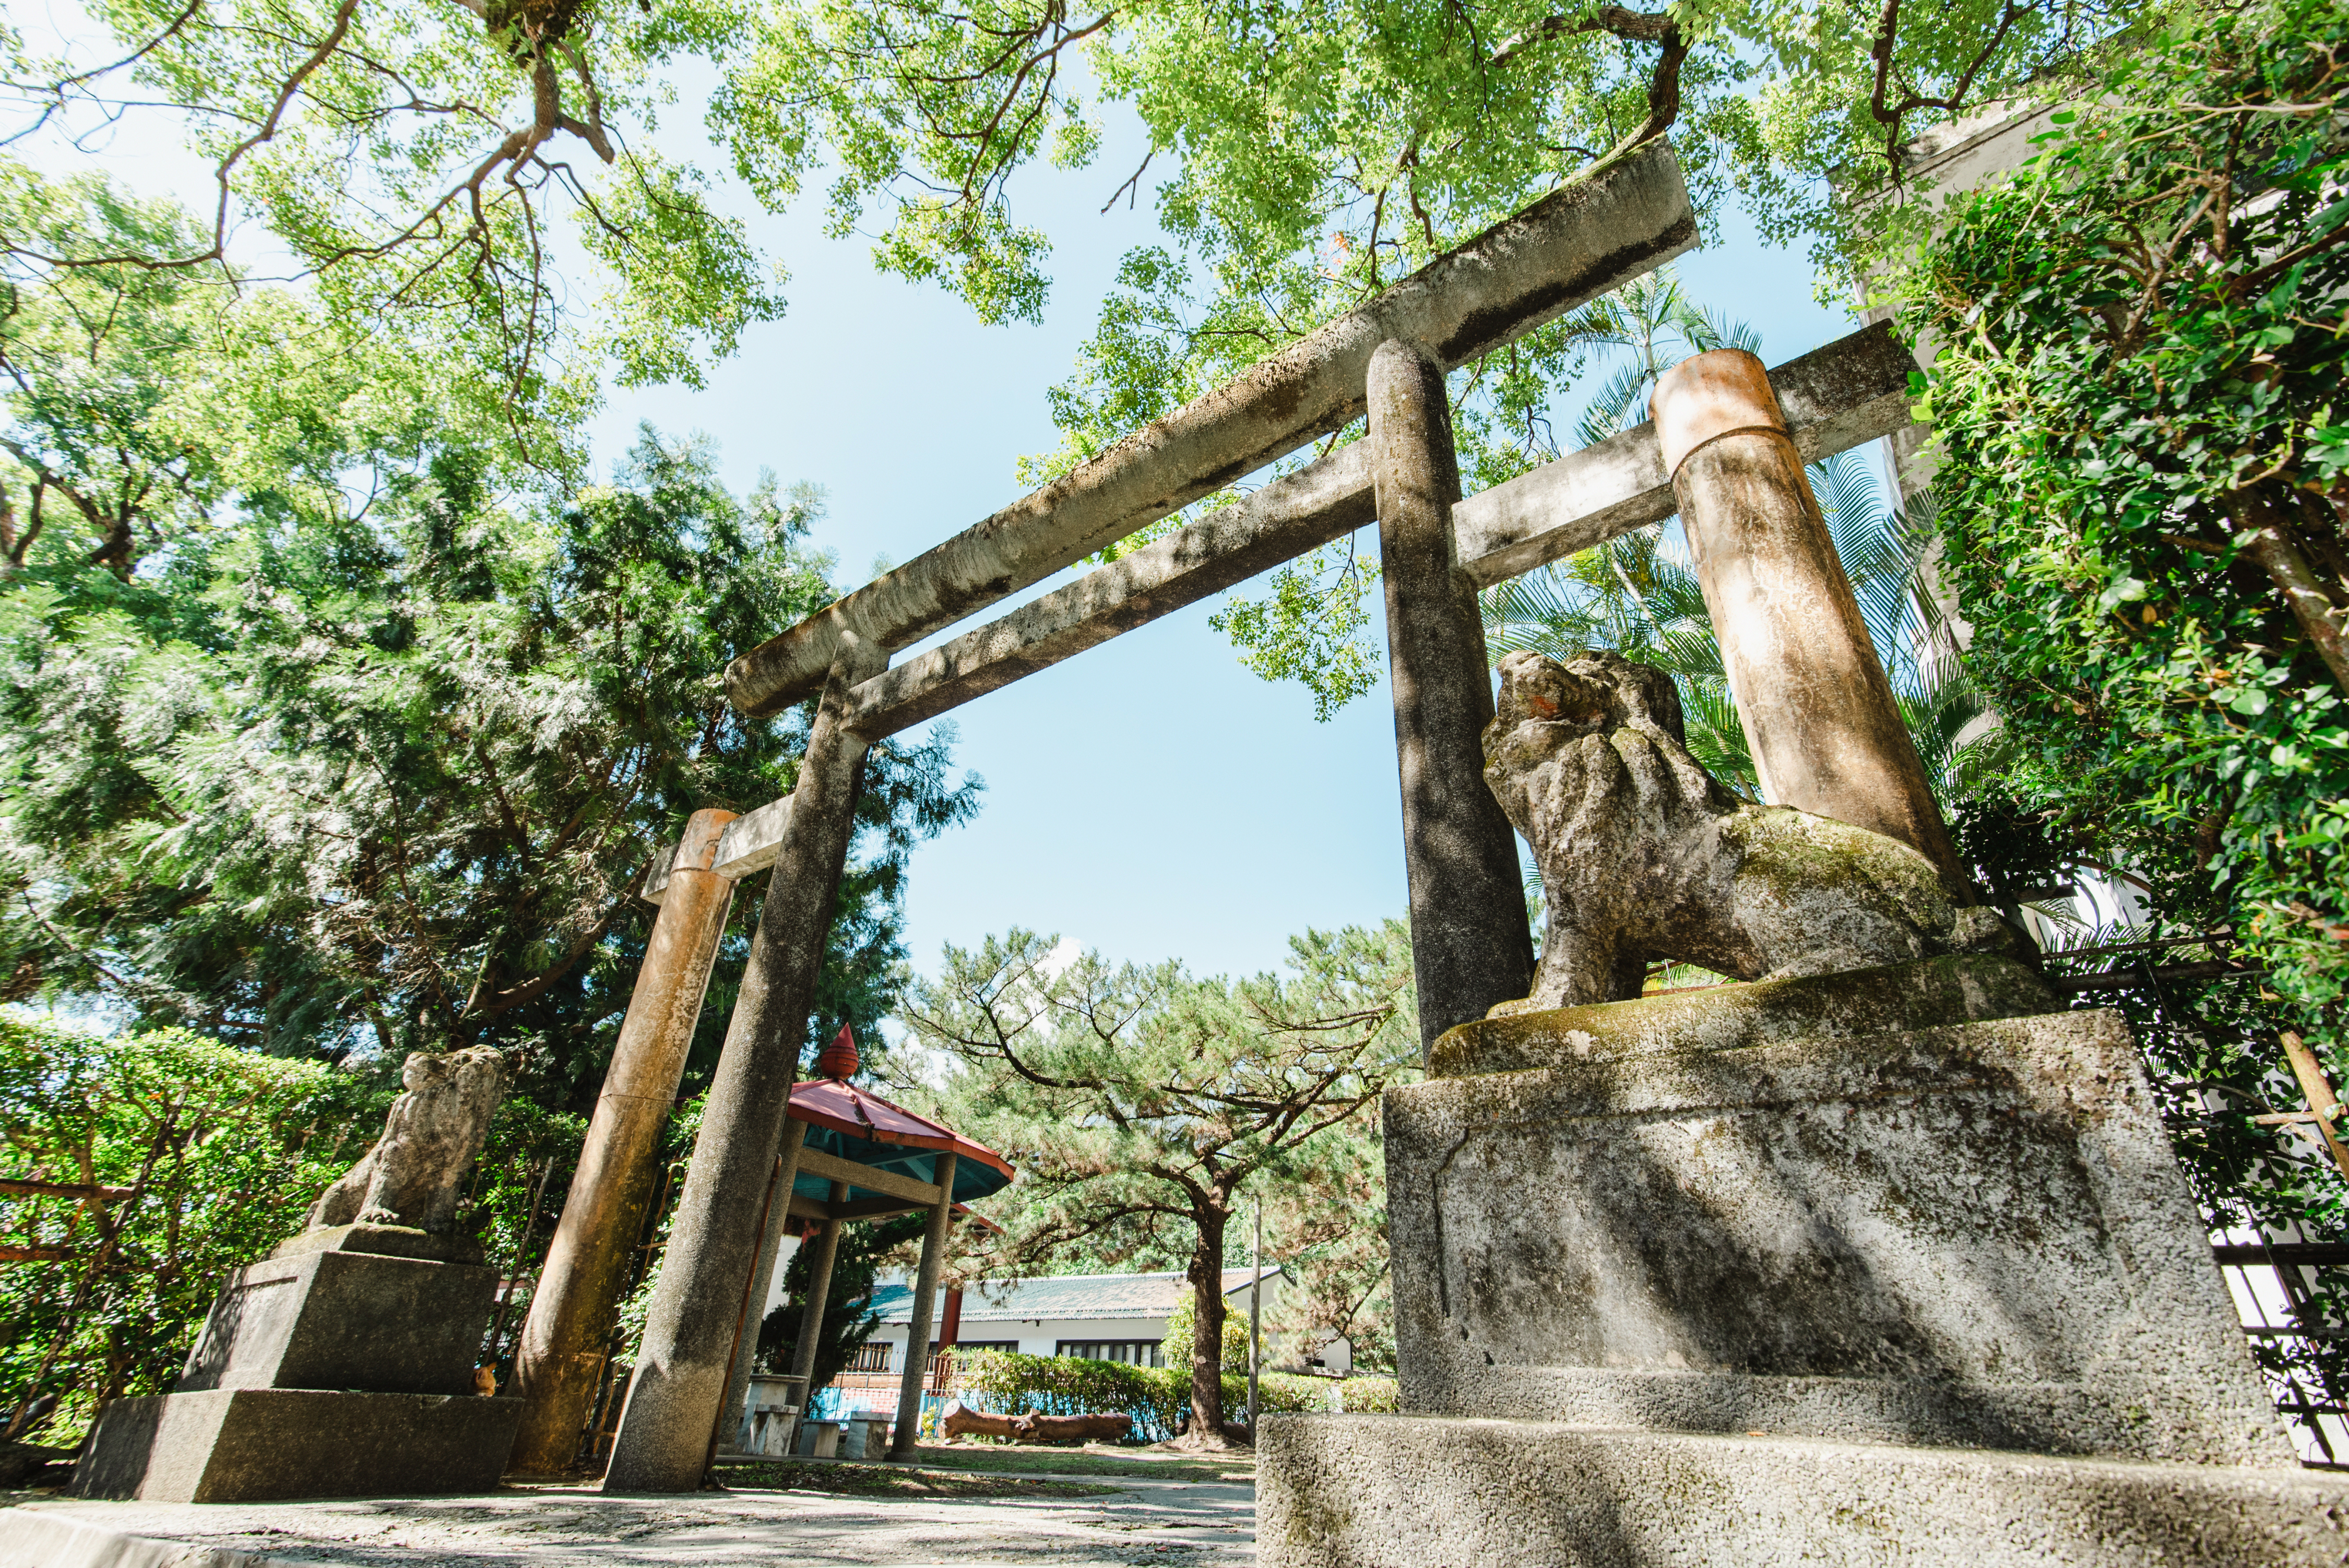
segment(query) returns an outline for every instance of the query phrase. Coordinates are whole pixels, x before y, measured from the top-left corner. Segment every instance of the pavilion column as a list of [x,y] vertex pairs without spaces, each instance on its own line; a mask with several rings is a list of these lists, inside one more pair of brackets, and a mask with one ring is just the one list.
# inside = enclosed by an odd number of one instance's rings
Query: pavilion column
[[1415,975],[1423,1049],[1452,1026],[1483,1017],[1492,1006],[1530,994],[1534,960],[1517,850],[1511,827],[1483,776],[1482,731],[1495,715],[1492,684],[1475,586],[1460,573],[1451,514],[1461,490],[1443,371],[1422,352],[1391,339],[1372,355],[1368,377],[1369,438],[1380,533]]
[[808,1133],[805,1124],[787,1120],[782,1138],[784,1147],[776,1162],[775,1184],[766,1205],[761,1238],[750,1277],[745,1286],[743,1311],[725,1391],[721,1398],[719,1437],[722,1438],[727,1423],[742,1419],[750,1378],[755,1364],[765,1302],[771,1290],[776,1257],[787,1225],[790,1202],[797,1174],[798,1155]]
[[743,980],[676,1215],[605,1484],[613,1491],[692,1491],[703,1479],[731,1368],[745,1287],[754,1272],[770,1182],[779,1186],[787,1203],[799,1141],[792,1140],[790,1171],[775,1173],[779,1145],[850,839],[866,741],[843,724],[853,686],[886,666],[884,651],[845,632],[823,693]]
[[[829,1288],[846,1222],[835,1217],[825,1221],[811,1259],[808,1294],[795,1346],[792,1374],[802,1381],[802,1410],[812,1389],[807,1386],[812,1380],[823,1320],[828,1306]],[[831,1205],[835,1208],[848,1201],[848,1185],[834,1181],[831,1188]]]
[[553,1474],[568,1470],[576,1459],[585,1423],[615,1325],[628,1250],[642,1228],[657,1169],[659,1136],[674,1102],[731,903],[734,882],[710,870],[723,829],[736,814],[709,809],[691,815],[672,861],[667,892],[650,935],[620,1034],[515,1354],[515,1390],[525,1402],[510,1468],[523,1473]]
[[1767,799],[1877,831],[1911,845],[1935,864],[1953,896],[1972,903],[1970,882],[1955,851],[1764,367],[1754,356],[1731,348],[1686,359],[1661,377],[1651,402],[1659,438],[1733,696]]
[[908,1329],[907,1354],[889,1456],[893,1460],[910,1458],[915,1449],[931,1348],[931,1332],[952,1207],[957,1155],[948,1150],[936,1155],[936,1180],[941,1193],[930,1214],[918,1268]]

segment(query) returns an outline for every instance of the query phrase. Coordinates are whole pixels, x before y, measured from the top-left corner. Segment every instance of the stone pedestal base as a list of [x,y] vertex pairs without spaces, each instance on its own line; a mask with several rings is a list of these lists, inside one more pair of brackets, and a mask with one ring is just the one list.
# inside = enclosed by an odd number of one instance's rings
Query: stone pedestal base
[[493,1491],[498,1485],[522,1415],[521,1399],[255,1388],[233,1388],[124,1399],[107,1406],[75,1477],[79,1497],[170,1502],[208,1502]]
[[217,1297],[175,1387],[181,1392],[229,1387],[359,1389],[381,1393],[471,1395],[474,1358],[492,1308],[497,1274],[487,1266],[372,1250],[386,1237],[422,1236],[388,1228],[345,1227],[343,1232],[306,1233],[278,1254],[236,1272]]
[[1898,1563],[1903,1568],[2002,1568],[2054,1564],[2124,1568],[2306,1568],[2349,1559],[2349,1480],[2279,1469],[2136,1462],[1771,1438],[1605,1430],[1549,1423],[1413,1417],[1267,1415],[1258,1456],[1258,1554],[1263,1568],[1479,1568],[1501,1563],[1558,1568],[1785,1568]]
[[2058,1012],[2034,975],[2002,959],[1959,958],[1485,1020],[1450,1031],[1432,1052],[1428,1081],[1387,1092],[1384,1128],[1402,1417],[1271,1418],[1259,1455],[1259,1553],[1266,1568],[1468,1565],[1923,1564],[2271,1565],[2349,1563],[2349,1484],[2301,1472],[2245,1346],[2126,1026],[2116,1013]]
[[496,1487],[518,1430],[523,1400],[481,1398],[472,1390],[473,1366],[498,1278],[471,1243],[403,1228],[356,1225],[301,1233],[269,1258],[235,1273],[217,1297],[172,1394],[118,1400],[104,1409],[76,1470],[75,1491],[83,1497],[198,1502],[481,1491]]
[[[1388,1092],[1384,1117],[1402,1407],[1408,1413],[1733,1434],[1756,1429],[1829,1439],[2281,1468],[2296,1463],[2251,1359],[2125,1025],[2113,1012],[2050,1013],[1935,1025],[1921,1001],[1885,1032],[1819,1037],[1820,1018],[1883,1019],[1883,999],[1954,965],[1934,995],[1962,1019],[1968,995],[2019,986],[2029,978],[2002,960],[1960,960],[1551,1013],[1454,1030],[1437,1054],[1442,1064],[1483,1066],[1477,1046],[1515,1069],[1432,1078]],[[1535,1030],[1565,1044],[1544,1060],[1526,1046]]]

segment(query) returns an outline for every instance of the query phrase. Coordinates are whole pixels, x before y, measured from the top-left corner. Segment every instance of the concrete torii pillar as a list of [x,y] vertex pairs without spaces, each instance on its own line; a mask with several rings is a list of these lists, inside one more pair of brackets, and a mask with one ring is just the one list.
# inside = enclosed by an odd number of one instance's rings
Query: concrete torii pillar
[[698,1491],[712,1451],[762,1233],[766,1192],[784,1203],[795,1180],[799,1139],[790,1140],[784,1171],[776,1171],[779,1147],[844,860],[868,742],[845,726],[852,686],[886,666],[885,652],[844,631],[819,705],[739,997],[679,1202],[605,1483],[607,1491]]
[[653,927],[626,1017],[516,1352],[515,1390],[525,1402],[510,1468],[526,1474],[559,1474],[572,1466],[615,1323],[627,1251],[642,1228],[656,1174],[659,1136],[677,1093],[731,903],[734,882],[710,870],[722,830],[736,813],[705,809],[689,818],[671,864],[667,894]]
[[1725,348],[1685,360],[1661,377],[1652,402],[1657,434],[1733,696],[1765,796],[1771,800],[1877,831],[1908,843],[1935,863],[1953,897],[1971,903],[1970,881],[1953,846],[1762,363],[1744,351]]
[[936,1156],[936,1180],[940,1194],[930,1214],[919,1264],[908,1330],[907,1355],[889,1455],[892,1460],[909,1459],[915,1450],[931,1347],[931,1333],[952,1208],[957,1154],[946,1150]]
[[776,1260],[787,1226],[792,1184],[797,1179],[798,1159],[809,1130],[802,1123],[788,1122],[782,1132],[772,1180],[762,1212],[761,1233],[752,1269],[744,1287],[730,1373],[720,1399],[719,1424],[713,1437],[712,1453],[727,1436],[727,1424],[742,1417],[762,1321],[761,1309],[771,1294]]
[[1495,710],[1475,589],[1459,570],[1451,511],[1461,494],[1444,372],[1424,352],[1391,339],[1372,353],[1368,376],[1369,439],[1379,522],[1415,975],[1423,1050],[1450,1027],[1482,1017],[1493,1005],[1529,995],[1534,961],[1516,838],[1483,773],[1482,732]]

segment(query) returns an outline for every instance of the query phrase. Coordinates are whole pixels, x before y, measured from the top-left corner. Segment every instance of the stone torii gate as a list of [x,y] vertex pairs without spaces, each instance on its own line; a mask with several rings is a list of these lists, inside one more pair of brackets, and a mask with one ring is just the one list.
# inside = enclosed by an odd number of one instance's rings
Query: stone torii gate
[[[816,717],[794,794],[736,819],[704,812],[644,889],[663,905],[612,1071],[623,1095],[667,1104],[683,1053],[659,1046],[698,1015],[731,878],[774,868],[682,1195],[605,1484],[609,1491],[688,1491],[700,1485],[747,1311],[775,1248],[759,1221],[795,1180],[794,1147],[778,1147],[870,744],[1377,521],[1380,531],[1414,957],[1423,1042],[1529,990],[1532,964],[1513,833],[1483,779],[1480,732],[1494,712],[1476,590],[1681,512],[1763,776],[1775,799],[1893,834],[1961,875],[1801,466],[1908,425],[1910,357],[1884,327],[1868,328],[1769,372],[1735,352],[1694,360],[1659,392],[1660,426],[1646,425],[1462,500],[1444,373],[1634,279],[1694,245],[1697,229],[1677,164],[1661,139],[1615,157],[1230,382],[733,661],[725,684],[738,710],[758,716],[817,695]],[[599,1108],[517,1367],[533,1429],[578,1430],[564,1369],[601,1347],[595,1285],[628,1227],[596,1221],[636,1186],[640,1112]],[[1014,612],[893,667],[890,655],[1367,414],[1368,436]],[[657,1067],[623,1068],[632,1035]]]

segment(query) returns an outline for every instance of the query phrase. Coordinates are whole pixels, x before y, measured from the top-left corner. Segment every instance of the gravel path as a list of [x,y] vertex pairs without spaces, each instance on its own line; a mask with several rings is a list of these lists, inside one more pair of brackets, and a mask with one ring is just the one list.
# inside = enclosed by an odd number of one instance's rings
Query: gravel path
[[892,1565],[895,1568],[1050,1564],[1055,1568],[1117,1568],[1143,1563],[1180,1564],[1185,1568],[1247,1568],[1254,1563],[1254,1488],[1250,1486],[1068,1476],[1065,1480],[1104,1491],[1096,1495],[1017,1495],[946,1500],[750,1489],[679,1497],[608,1497],[590,1488],[510,1488],[488,1496],[220,1505],[38,1501],[25,1506],[130,1535],[262,1555],[273,1563],[347,1564],[356,1568],[665,1568],[677,1564]]

